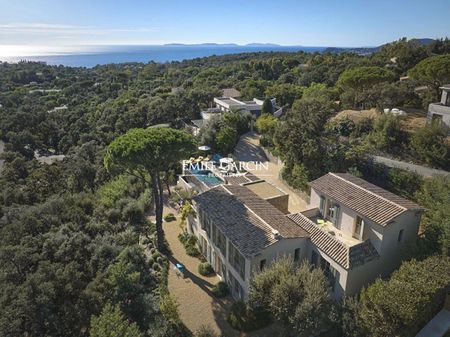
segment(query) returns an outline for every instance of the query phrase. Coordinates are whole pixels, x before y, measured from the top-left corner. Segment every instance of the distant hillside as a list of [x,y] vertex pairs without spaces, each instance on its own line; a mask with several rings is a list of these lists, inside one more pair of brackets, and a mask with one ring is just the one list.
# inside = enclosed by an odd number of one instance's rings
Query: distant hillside
[[377,52],[381,49],[382,45],[377,47],[329,47],[324,50],[324,53],[336,53],[334,54],[343,53],[355,53],[361,55],[365,55]]
[[437,41],[435,39],[427,38],[422,38],[420,39],[412,39],[408,41],[411,43],[415,43],[419,45],[424,46],[429,45]]
[[[371,54],[380,51],[381,48],[389,43],[380,46],[374,47],[332,47],[326,48],[323,53],[354,53],[364,55]],[[414,38],[407,41],[411,44],[419,46],[424,46],[429,45],[435,42],[435,39],[427,38]]]

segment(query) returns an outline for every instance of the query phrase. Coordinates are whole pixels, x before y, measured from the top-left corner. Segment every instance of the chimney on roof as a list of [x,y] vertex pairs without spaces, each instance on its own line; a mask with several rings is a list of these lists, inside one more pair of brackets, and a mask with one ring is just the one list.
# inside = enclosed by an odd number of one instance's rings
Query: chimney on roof
[[280,234],[278,230],[274,230],[273,228],[272,233],[273,239],[277,239],[276,240],[282,239],[282,235]]

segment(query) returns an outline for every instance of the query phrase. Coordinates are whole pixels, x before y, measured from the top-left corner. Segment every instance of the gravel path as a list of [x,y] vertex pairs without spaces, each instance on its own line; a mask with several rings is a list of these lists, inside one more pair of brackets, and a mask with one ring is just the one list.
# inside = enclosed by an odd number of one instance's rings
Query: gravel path
[[[179,304],[180,315],[183,322],[190,330],[194,332],[203,325],[208,325],[223,337],[272,337],[277,336],[277,327],[273,324],[263,329],[249,333],[245,333],[234,330],[226,320],[227,314],[232,302],[232,298],[219,299],[214,297],[211,292],[212,286],[220,280],[217,276],[206,277],[199,274],[198,271],[199,259],[188,256],[185,252],[185,250],[178,239],[178,235],[181,231],[178,217],[177,221],[169,222],[164,222],[163,227],[165,232],[165,236],[172,252],[171,256],[168,257],[171,262],[168,280],[168,287],[169,291],[176,299]],[[185,279],[177,276],[173,268],[176,262],[180,262],[185,266],[187,271]]]
[[[239,336],[239,333],[234,331],[226,321],[226,315],[227,309],[231,304],[231,299],[217,299],[212,296],[211,289],[220,279],[216,276],[206,277],[198,274],[198,266],[200,262],[198,258],[194,258],[187,255],[184,248],[178,239],[178,235],[181,231],[179,224],[179,220],[167,223],[165,222],[163,226],[166,238],[173,254],[169,258],[171,264],[169,274],[168,284],[169,292],[178,300],[181,318],[184,323],[191,331],[196,331],[201,325],[208,325],[217,332],[221,333],[225,336]],[[185,279],[177,276],[173,268],[175,262],[180,262],[185,266],[187,271]]]

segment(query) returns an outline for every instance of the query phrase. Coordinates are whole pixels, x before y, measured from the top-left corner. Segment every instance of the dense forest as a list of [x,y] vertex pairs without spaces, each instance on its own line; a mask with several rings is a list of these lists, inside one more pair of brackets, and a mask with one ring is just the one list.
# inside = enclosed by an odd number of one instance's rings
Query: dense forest
[[[423,181],[419,176],[398,170],[385,170],[369,164],[369,154],[382,154],[415,161],[435,168],[450,169],[449,146],[446,130],[436,125],[425,126],[413,132],[405,129],[400,118],[384,114],[355,122],[347,118],[334,118],[343,109],[377,109],[401,107],[425,110],[430,102],[438,101],[439,87],[450,82],[450,40],[438,40],[425,46],[403,39],[384,46],[378,51],[369,55],[349,53],[254,53],[208,57],[179,62],[114,64],[89,68],[74,68],[29,62],[0,63],[0,138],[5,144],[0,179],[0,336],[101,336],[102,326],[114,319],[122,336],[182,336],[190,334],[176,319],[171,319],[171,300],[166,288],[167,259],[153,247],[149,258],[140,244],[141,239],[151,240],[156,228],[146,219],[152,202],[148,189],[133,175],[106,170],[104,163],[106,149],[111,142],[131,129],[165,124],[182,129],[185,120],[199,118],[200,111],[211,106],[214,97],[221,95],[222,88],[237,88],[245,99],[256,97],[275,97],[286,113],[279,120],[266,113],[254,122],[262,137],[262,143],[287,163],[282,177],[295,188],[307,190],[307,182],[328,171],[348,171],[374,181],[395,192],[418,201],[429,210],[424,217],[424,238],[412,255],[420,260],[436,253],[448,255],[450,250],[449,198],[450,178]],[[211,144],[216,150],[225,154],[231,152],[240,135],[247,130],[253,118],[233,112],[218,120],[211,121],[199,135],[198,142]],[[37,160],[48,155],[65,155],[64,159],[47,165]]]

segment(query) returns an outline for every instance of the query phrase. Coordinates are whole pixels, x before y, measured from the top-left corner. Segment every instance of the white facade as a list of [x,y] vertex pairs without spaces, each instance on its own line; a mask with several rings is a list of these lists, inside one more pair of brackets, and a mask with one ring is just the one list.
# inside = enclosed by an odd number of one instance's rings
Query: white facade
[[[264,100],[259,99],[255,98],[251,101],[242,101],[235,98],[227,97],[223,97],[217,98],[217,97],[213,99],[216,104],[216,108],[217,108],[224,112],[228,112],[232,109],[239,109],[251,113],[255,115],[260,115],[261,113],[262,107]],[[272,105],[274,112],[276,109],[276,98],[271,98]]]
[[[330,283],[333,298],[338,299],[346,295],[354,295],[377,278],[387,276],[399,266],[409,245],[413,244],[417,238],[422,210],[419,206],[406,200],[401,201],[391,193],[390,197],[407,206],[398,206],[399,212],[381,218],[385,223],[376,223],[372,219],[381,219],[376,217],[365,208],[358,208],[359,203],[345,205],[311,186],[309,209],[301,213],[285,215],[300,227],[306,235],[289,238],[280,236],[278,231],[272,232],[275,236],[267,236],[272,244],[257,246],[259,251],[248,250],[249,239],[254,238],[253,233],[247,235],[244,242],[235,241],[248,252],[246,256],[240,252],[212,221],[198,206],[194,200],[192,205],[198,216],[188,216],[187,231],[196,236],[202,253],[220,277],[229,284],[233,298],[248,299],[252,275],[282,256],[290,257],[298,263],[305,260],[323,269],[325,275]],[[367,190],[362,195],[357,193],[365,188],[361,187],[358,191],[343,193],[346,197],[351,196],[350,200],[361,200],[354,197],[363,198],[373,196],[375,192]],[[375,202],[384,202],[383,207],[374,214],[383,215],[383,209],[394,202],[379,195]],[[208,203],[211,214],[215,215],[214,200],[209,199]],[[269,219],[265,224],[270,228],[275,222]],[[354,210],[355,209],[369,215],[370,219]],[[345,182],[354,188],[354,182]],[[223,218],[216,216],[216,222]],[[336,193],[337,198],[343,194]],[[231,222],[231,226],[239,222]],[[242,211],[247,206],[242,205]],[[353,205],[353,209],[346,205]]]
[[447,85],[440,88],[442,90],[441,99],[440,103],[432,103],[429,105],[427,119],[429,123],[438,122],[450,129],[450,85]]
[[[370,240],[370,242],[379,254],[379,258],[373,260],[353,268],[343,268],[324,252],[313,246],[310,249],[309,259],[311,260],[312,251],[317,251],[323,259],[327,260],[339,273],[335,290],[334,297],[340,297],[344,294],[351,295],[355,294],[364,286],[375,280],[378,277],[383,277],[388,275],[399,266],[405,253],[405,248],[409,245],[414,243],[417,238],[421,215],[421,211],[407,210],[395,218],[388,224],[383,226],[368,219],[335,200],[330,201],[339,208],[338,214],[334,225],[336,229],[336,237],[349,246],[356,245],[366,240]],[[328,197],[312,188],[309,208],[321,208],[321,197],[324,197],[328,202]],[[355,233],[357,216],[363,220],[363,228],[361,234]]]
[[[287,256],[300,262],[303,259],[307,257],[307,238],[282,238],[278,241],[262,250],[257,255],[250,257],[244,257],[245,265],[245,269],[244,273],[240,273],[230,262],[230,249],[232,245],[231,241],[226,238],[226,248],[225,252],[216,246],[207,231],[202,228],[200,217],[189,216],[188,219],[187,229],[189,233],[193,234],[197,237],[202,254],[211,265],[220,278],[229,285],[232,296],[237,299],[246,299],[248,298],[251,279],[253,274],[260,271],[264,265],[268,265],[276,259],[283,256]],[[211,224],[207,224],[208,220],[204,222],[203,227]],[[208,232],[212,233],[211,226]]]

